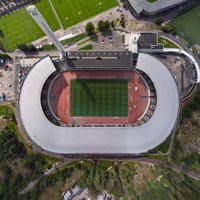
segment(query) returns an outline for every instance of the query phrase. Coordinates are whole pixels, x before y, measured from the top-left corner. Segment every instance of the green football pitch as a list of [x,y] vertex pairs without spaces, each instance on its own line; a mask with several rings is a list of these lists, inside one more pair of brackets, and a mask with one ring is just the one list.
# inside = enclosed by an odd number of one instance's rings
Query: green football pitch
[[171,26],[175,28],[176,30],[189,44],[191,46],[195,44],[200,44],[200,2],[196,2],[198,3],[192,8],[188,11],[180,15],[175,18],[170,22]]
[[[4,35],[3,40],[4,44],[4,48],[8,51],[14,50],[17,46],[18,44],[25,43],[29,43],[45,35],[44,34],[43,32],[39,27],[33,20],[26,10],[25,8],[0,18],[0,27],[2,30]],[[36,6],[42,14],[51,28],[55,31],[55,30],[59,29],[59,25],[57,20],[49,4],[48,0],[43,0],[36,4]]]
[[118,4],[117,0],[70,0],[52,0],[54,6],[57,12],[63,26],[66,28],[84,20],[100,13],[113,7],[118,5]]
[[2,30],[4,35],[2,39],[3,40],[4,48],[8,51],[10,51],[16,48],[18,44],[24,43],[28,43],[37,39],[38,38],[42,37],[44,35],[42,31],[40,29],[34,22],[28,14],[25,9],[20,9],[22,10],[17,11],[14,13],[7,16],[1,18],[0,21],[0,27]]
[[128,80],[123,79],[72,79],[70,82],[70,115],[73,116],[112,116],[117,117],[128,116]]

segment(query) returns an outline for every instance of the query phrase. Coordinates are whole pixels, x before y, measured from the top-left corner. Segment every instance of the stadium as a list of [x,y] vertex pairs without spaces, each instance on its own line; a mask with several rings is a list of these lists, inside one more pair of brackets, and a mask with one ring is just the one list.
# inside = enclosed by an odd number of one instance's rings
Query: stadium
[[188,0],[158,0],[154,1],[142,0],[127,0],[128,6],[130,10],[135,16],[139,16],[143,14],[150,16],[163,12],[188,2]]
[[[32,142],[44,151],[62,155],[138,155],[143,153],[147,153],[162,143],[176,128],[179,115],[180,105],[180,97],[176,81],[170,70],[166,66],[156,55],[157,53],[162,54],[166,52],[172,52],[174,54],[187,56],[193,67],[192,83],[196,84],[200,82],[200,73],[198,64],[194,58],[188,53],[179,49],[164,49],[163,45],[157,44],[157,33],[133,33],[126,36],[129,43],[127,50],[115,51],[70,51],[64,52],[56,39],[49,29],[47,32],[55,43],[62,54],[61,58],[54,61],[48,55],[37,62],[30,71],[23,82],[20,93],[19,106],[19,113],[22,124]],[[34,17],[40,16],[34,13]],[[46,24],[43,29],[46,30],[47,26]],[[146,44],[151,42],[151,46]]]

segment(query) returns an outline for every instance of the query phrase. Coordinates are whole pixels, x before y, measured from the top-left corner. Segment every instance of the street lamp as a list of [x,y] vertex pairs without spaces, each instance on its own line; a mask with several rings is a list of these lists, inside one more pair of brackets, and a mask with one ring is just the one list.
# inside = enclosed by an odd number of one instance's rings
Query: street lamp
[[102,2],[99,2],[100,12],[100,19],[101,17],[101,8]]

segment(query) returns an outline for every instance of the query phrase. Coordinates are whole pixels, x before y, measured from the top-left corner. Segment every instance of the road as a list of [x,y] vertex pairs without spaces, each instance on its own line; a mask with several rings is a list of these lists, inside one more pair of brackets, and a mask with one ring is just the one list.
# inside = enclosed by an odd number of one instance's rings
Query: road
[[15,52],[11,52],[7,53],[11,58],[20,57],[31,57],[29,58],[36,57],[41,57],[41,58],[46,56],[48,55],[52,57],[59,57],[59,53],[56,49],[56,51],[43,51],[26,54],[24,52],[20,51],[16,52],[15,50]]
[[54,172],[59,168],[65,165],[70,163],[73,160],[68,159],[70,160],[65,159],[64,162],[61,161],[53,165],[51,165],[53,166],[49,169],[44,170],[44,171],[38,178],[33,181],[30,182],[23,190],[19,192],[19,196],[20,195],[24,194],[32,190],[35,185],[44,177],[49,175]]

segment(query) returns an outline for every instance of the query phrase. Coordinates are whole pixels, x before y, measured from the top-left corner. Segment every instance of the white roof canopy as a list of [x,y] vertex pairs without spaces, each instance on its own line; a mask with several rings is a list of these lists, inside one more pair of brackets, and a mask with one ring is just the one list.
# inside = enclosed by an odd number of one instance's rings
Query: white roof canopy
[[155,86],[157,93],[157,106],[154,114],[150,120],[145,124],[138,127],[59,127],[51,123],[45,116],[42,109],[40,100],[42,87],[48,76],[56,70],[49,56],[44,58],[34,66],[26,78],[22,87],[20,97],[20,113],[23,124],[28,134],[32,140],[44,149],[55,153],[74,154],[107,154],[111,153],[134,154],[145,152],[157,146],[165,140],[169,135],[174,127],[179,111],[179,98],[177,86],[173,77],[165,65],[157,59],[152,56],[145,54],[139,54],[137,68],[145,72],[152,80]]

